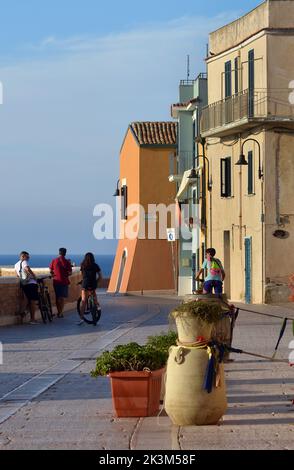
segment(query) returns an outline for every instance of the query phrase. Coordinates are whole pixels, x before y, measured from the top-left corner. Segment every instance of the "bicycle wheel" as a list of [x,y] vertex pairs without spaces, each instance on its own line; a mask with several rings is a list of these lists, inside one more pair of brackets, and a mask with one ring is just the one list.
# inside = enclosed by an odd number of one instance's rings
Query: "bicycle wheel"
[[53,314],[51,301],[49,292],[47,291],[45,294],[46,305],[46,309],[47,317],[50,323],[53,319]]
[[101,317],[101,309],[100,305],[95,305],[94,303],[94,305],[91,312],[92,313],[93,323],[96,325],[100,319]]
[[46,305],[45,305],[41,296],[39,296],[39,302],[38,300],[39,306],[39,308],[41,315],[43,323],[46,324],[47,322],[47,312]]
[[[79,316],[80,316],[81,306],[81,302],[82,300],[80,296],[79,299],[77,301],[77,311]],[[87,299],[86,309],[85,310],[84,315],[89,315],[91,313],[90,310],[89,304],[89,300]]]

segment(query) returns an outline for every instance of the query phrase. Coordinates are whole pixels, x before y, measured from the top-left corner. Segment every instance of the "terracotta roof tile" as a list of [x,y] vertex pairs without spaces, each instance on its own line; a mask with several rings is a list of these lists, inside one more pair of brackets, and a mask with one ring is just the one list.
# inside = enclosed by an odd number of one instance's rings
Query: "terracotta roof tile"
[[138,141],[139,145],[176,145],[177,141],[177,122],[134,122],[130,126]]

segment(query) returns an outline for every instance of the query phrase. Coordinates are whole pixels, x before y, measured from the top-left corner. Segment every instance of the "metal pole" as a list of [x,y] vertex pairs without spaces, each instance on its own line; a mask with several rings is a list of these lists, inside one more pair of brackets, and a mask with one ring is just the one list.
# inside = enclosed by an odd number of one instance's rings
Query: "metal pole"
[[174,287],[175,293],[177,293],[177,289],[176,274],[175,256],[174,249],[174,243],[172,240],[171,244],[172,256],[173,269],[174,279]]

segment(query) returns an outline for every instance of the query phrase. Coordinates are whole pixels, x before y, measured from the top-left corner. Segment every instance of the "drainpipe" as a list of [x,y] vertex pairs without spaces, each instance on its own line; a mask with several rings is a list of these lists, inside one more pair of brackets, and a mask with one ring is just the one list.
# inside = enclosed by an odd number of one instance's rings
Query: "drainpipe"
[[[243,223],[242,210],[242,167],[240,164],[239,169],[239,247],[241,252],[243,247],[242,230]],[[241,135],[240,133],[239,139],[240,149],[239,153],[241,154],[242,151],[241,138],[242,140]]]
[[264,283],[265,277],[265,243],[264,239],[265,233],[265,223],[264,202],[264,178],[262,175],[261,184],[261,222],[262,252],[262,302],[266,301],[265,300],[265,287]]

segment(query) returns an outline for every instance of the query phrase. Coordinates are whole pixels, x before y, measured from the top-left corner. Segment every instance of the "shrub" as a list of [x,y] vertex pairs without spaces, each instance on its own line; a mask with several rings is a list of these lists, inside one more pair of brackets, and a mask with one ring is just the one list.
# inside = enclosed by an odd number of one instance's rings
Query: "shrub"
[[96,365],[95,369],[91,371],[91,377],[104,376],[111,372],[122,371],[142,371],[146,368],[152,370],[157,370],[165,366],[168,357],[168,353],[160,349],[156,349],[149,344],[142,346],[134,342],[123,345],[117,345],[112,352],[106,351],[96,359]]
[[152,336],[148,337],[147,345],[148,344],[157,350],[161,350],[168,353],[170,347],[176,345],[177,337],[177,333],[171,330],[166,334],[162,333],[161,335]]
[[185,316],[187,314],[191,314],[199,318],[200,322],[210,323],[214,323],[220,320],[222,314],[225,310],[220,303],[209,302],[205,301],[192,301],[190,302],[184,303],[179,306],[174,310],[171,313],[172,318],[176,318],[181,316]]

